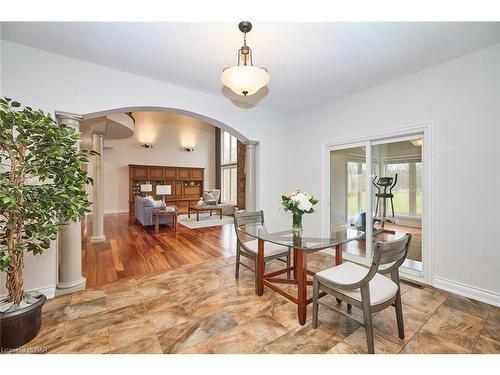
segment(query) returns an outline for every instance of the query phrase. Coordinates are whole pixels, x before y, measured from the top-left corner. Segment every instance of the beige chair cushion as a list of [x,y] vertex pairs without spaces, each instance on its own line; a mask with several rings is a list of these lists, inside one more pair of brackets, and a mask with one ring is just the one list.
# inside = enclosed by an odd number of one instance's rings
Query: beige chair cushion
[[[319,278],[321,282],[347,296],[359,301],[361,301],[361,294],[360,289],[348,290],[342,289],[328,285],[328,281],[343,284],[351,284],[359,281],[368,273],[368,269],[359,265],[348,262],[342,264],[316,273],[315,277]],[[377,305],[387,301],[394,297],[397,292],[398,288],[397,284],[387,277],[377,273],[369,283],[370,297],[371,305]]]
[[[286,255],[288,254],[288,247],[283,246],[275,244],[269,242],[265,242],[264,245],[264,256],[266,257],[273,256],[281,254]],[[244,243],[245,247],[247,247],[249,251],[250,251],[255,254],[257,254],[258,250],[258,240],[256,239]]]

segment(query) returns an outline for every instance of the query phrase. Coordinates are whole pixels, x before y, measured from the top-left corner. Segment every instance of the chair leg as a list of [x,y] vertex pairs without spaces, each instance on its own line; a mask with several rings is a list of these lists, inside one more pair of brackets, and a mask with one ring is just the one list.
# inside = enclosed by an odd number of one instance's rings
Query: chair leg
[[371,307],[370,300],[370,296],[369,292],[368,285],[363,286],[361,289],[362,306],[364,318],[367,343],[368,353],[370,354],[374,354],[374,340],[373,335],[372,318],[370,308]]
[[238,242],[237,246],[236,255],[235,276],[235,279],[238,280],[239,278],[240,260],[240,246]]
[[313,280],[313,301],[312,322],[312,326],[314,329],[317,328],[318,324],[318,307],[319,287],[319,283],[318,281],[315,277]]
[[396,314],[398,329],[399,339],[404,339],[405,338],[403,317],[402,304],[400,291],[399,288],[396,296],[395,305]]
[[291,264],[291,249],[289,249],[288,254],[286,257],[286,267],[288,268],[287,275],[287,279],[290,279],[291,277],[291,272],[289,268],[290,268]]

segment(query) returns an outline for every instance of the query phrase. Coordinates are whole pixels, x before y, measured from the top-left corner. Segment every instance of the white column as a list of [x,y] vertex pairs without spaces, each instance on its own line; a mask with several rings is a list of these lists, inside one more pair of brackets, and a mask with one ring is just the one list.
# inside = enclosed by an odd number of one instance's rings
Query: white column
[[[60,234],[59,245],[59,277],[56,291],[56,295],[66,294],[85,289],[86,280],[82,275],[82,255],[81,226],[80,220],[79,222],[68,221]],[[73,127],[78,131],[80,126],[81,116],[68,113],[56,113],[56,117],[59,123],[63,123]],[[78,150],[80,146],[78,143]]]
[[93,182],[93,198],[92,221],[92,228],[93,230],[91,239],[91,243],[98,243],[103,242],[107,239],[104,233],[104,200],[103,177],[103,167],[102,163],[103,159],[103,133],[99,132],[92,132],[92,149],[98,154],[92,156]]
[[245,211],[252,212],[256,210],[256,145],[259,143],[255,141],[248,141],[244,144],[246,145],[245,174]]

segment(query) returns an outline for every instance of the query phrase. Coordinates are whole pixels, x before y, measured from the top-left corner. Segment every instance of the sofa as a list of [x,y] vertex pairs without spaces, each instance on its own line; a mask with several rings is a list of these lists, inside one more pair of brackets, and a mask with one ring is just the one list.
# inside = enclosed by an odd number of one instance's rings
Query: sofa
[[[140,222],[144,226],[151,226],[155,224],[155,220],[153,216],[154,211],[160,209],[164,209],[172,211],[176,210],[176,206],[166,206],[160,201],[156,201],[140,196],[136,196],[134,204],[134,211],[136,220]],[[170,224],[172,220],[172,216],[160,216],[160,224]]]

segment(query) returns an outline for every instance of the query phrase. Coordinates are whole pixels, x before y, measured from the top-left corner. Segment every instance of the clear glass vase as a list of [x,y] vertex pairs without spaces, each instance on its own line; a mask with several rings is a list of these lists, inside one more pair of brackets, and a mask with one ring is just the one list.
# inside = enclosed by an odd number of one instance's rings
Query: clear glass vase
[[302,232],[302,218],[303,212],[298,212],[296,211],[292,213],[292,230],[294,233],[298,233]]

